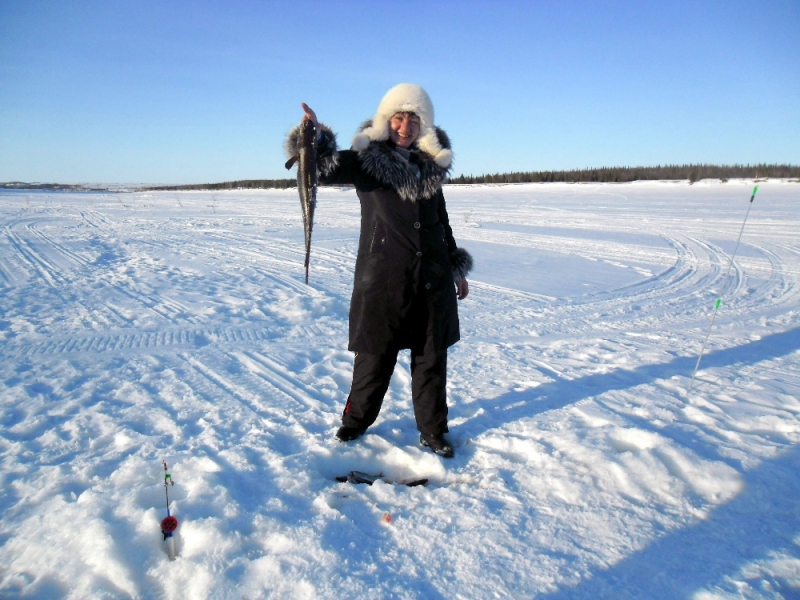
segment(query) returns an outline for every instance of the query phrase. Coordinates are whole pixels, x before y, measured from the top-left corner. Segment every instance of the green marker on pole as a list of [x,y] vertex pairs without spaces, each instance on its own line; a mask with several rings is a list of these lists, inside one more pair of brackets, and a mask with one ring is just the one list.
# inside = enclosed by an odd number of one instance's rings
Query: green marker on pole
[[717,312],[721,304],[723,296],[728,284],[728,278],[742,235],[748,216],[759,187],[757,184],[753,190],[748,207],[737,241],[734,251],[732,255],[725,275],[723,288],[717,300],[716,300],[711,322],[706,336],[702,345],[687,393],[691,392],[696,374],[699,369],[706,345],[712,329]]

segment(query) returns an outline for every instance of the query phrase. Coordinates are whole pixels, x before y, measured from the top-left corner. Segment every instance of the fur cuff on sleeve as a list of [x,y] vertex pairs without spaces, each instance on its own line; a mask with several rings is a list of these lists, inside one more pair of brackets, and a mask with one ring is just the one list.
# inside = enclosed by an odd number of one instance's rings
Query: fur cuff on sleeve
[[[319,142],[318,146],[317,165],[318,175],[323,178],[332,174],[338,166],[338,154],[336,140],[336,136],[328,126],[320,123],[320,130],[323,139]],[[288,158],[298,155],[299,150],[300,132],[300,126],[296,125],[288,134],[284,144],[284,148]]]
[[473,267],[473,260],[471,255],[463,248],[457,248],[450,256],[454,279],[456,283],[462,279],[465,279],[472,269]]

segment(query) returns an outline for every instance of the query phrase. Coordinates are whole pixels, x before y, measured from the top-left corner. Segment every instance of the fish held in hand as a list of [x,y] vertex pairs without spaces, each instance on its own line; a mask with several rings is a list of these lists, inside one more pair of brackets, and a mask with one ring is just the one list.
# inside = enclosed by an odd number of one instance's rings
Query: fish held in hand
[[305,283],[308,284],[311,241],[314,213],[316,206],[317,178],[316,155],[316,139],[317,133],[315,125],[310,119],[305,119],[300,125],[296,141],[297,153],[288,160],[285,166],[288,170],[297,162],[297,180],[303,218],[305,242]]

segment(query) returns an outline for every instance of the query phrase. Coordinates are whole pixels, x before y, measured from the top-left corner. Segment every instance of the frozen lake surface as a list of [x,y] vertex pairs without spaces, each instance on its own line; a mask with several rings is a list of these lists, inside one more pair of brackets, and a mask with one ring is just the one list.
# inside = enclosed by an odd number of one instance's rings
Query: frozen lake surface
[[[449,405],[456,458],[446,461],[419,447],[411,406],[407,353],[402,353],[379,420],[360,441],[342,445],[333,439],[349,388],[353,357],[346,349],[348,309],[360,216],[354,191],[324,188],[319,194],[308,287],[303,284],[302,224],[296,190],[111,194],[0,192],[0,596],[48,598],[666,598],[787,598],[800,596],[800,183],[762,182],[729,281],[724,277],[750,198],[753,181],[445,187],[455,239],[476,258],[469,298],[460,304],[462,339],[449,353]],[[168,561],[158,525],[165,513],[162,458],[172,466],[172,512],[179,518],[177,561]],[[340,484],[333,479],[352,470],[383,473],[390,479],[428,477],[427,487]],[[686,391],[718,295],[727,286],[693,392]]]

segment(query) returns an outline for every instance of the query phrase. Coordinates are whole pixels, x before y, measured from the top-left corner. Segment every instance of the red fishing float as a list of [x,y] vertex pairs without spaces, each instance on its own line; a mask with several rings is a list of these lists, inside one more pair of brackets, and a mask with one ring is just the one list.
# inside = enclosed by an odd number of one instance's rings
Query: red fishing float
[[178,521],[176,517],[172,516],[167,516],[162,520],[161,525],[162,533],[164,533],[166,538],[167,534],[171,534],[177,529],[178,525]]

